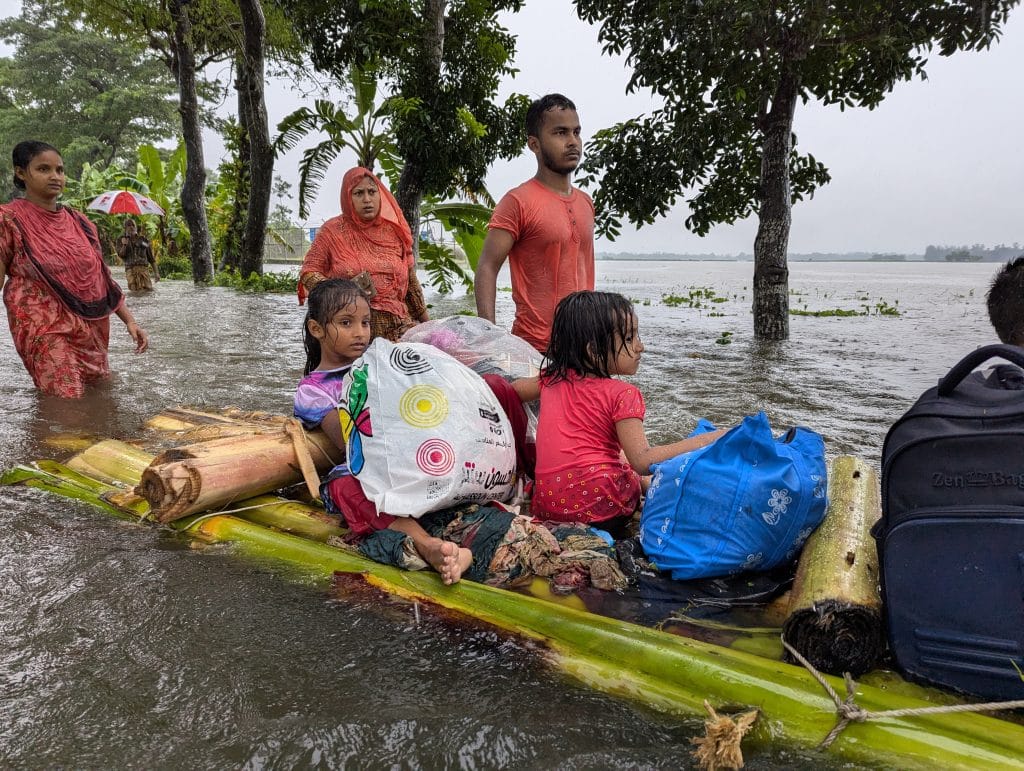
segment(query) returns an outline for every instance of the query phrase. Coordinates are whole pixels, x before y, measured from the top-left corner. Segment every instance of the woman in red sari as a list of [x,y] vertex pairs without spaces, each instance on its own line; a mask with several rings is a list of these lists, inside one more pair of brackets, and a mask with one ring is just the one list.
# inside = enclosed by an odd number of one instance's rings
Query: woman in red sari
[[327,278],[353,278],[370,296],[374,335],[396,342],[407,329],[429,318],[421,287],[415,272],[412,235],[406,220],[393,196],[371,171],[357,166],[345,173],[341,193],[342,214],[329,220],[319,229],[301,267],[298,291],[300,305],[314,285]]
[[109,375],[107,355],[110,314],[116,314],[125,324],[139,354],[148,348],[148,338],[125,305],[123,294],[104,263],[96,229],[84,215],[57,203],[65,185],[64,165],[57,149],[43,142],[28,141],[19,143],[12,152],[15,186],[24,192],[22,197],[0,207],[0,284],[6,279],[3,294],[14,344],[36,386],[45,393],[67,398],[81,398],[86,383]]

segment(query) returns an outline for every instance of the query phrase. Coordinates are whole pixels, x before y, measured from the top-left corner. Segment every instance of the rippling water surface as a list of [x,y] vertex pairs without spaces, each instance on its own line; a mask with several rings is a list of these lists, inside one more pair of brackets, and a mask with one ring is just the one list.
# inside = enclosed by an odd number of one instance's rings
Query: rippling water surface
[[[689,766],[690,737],[701,732],[698,721],[682,722],[591,691],[553,672],[522,644],[426,617],[417,625],[406,606],[373,600],[339,603],[320,587],[289,579],[278,566],[237,559],[225,548],[193,549],[176,534],[118,522],[86,506],[27,489],[0,487],[0,765],[6,768],[632,768],[676,768]],[[993,339],[985,316],[984,294],[993,264],[796,264],[791,267],[792,307],[813,310],[874,308],[880,301],[900,309],[900,317],[792,318],[791,341],[767,346],[751,341],[750,263],[599,262],[598,284],[635,299],[646,351],[636,380],[648,398],[648,432],[653,441],[678,439],[702,416],[724,425],[762,408],[779,431],[799,422],[824,434],[830,454],[855,453],[877,463],[886,427],[963,354]],[[153,295],[129,297],[134,312],[153,340],[150,354],[134,356],[122,324],[112,323],[111,380],[76,403],[41,397],[33,389],[5,331],[0,336],[0,465],[65,454],[54,441],[67,433],[131,438],[146,417],[172,404],[288,411],[304,358],[299,332],[302,315],[292,296],[248,296],[220,288],[198,289],[186,282],[162,282]],[[753,748],[749,768],[821,767],[821,758],[774,748]],[[668,306],[664,294],[684,295],[704,287],[727,300],[697,308]],[[434,298],[434,317],[471,307],[469,298]],[[511,295],[499,292],[499,323],[511,323]]]

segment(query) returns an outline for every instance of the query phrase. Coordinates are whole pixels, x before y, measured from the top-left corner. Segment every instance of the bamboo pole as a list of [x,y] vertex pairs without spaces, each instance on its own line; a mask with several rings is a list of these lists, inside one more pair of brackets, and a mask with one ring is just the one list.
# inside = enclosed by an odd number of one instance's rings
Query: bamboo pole
[[832,461],[829,476],[829,506],[823,523],[809,539],[802,552],[791,594],[789,614],[783,625],[783,637],[819,670],[838,675],[848,671],[856,677],[874,668],[885,648],[876,545],[869,531],[880,516],[880,496],[877,475],[865,462],[851,456],[839,456]]

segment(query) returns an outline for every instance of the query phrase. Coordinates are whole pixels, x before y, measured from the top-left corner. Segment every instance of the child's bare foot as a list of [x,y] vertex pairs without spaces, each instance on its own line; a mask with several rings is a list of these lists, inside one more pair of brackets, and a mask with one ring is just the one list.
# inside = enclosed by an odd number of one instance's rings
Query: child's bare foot
[[467,548],[459,547],[451,568],[447,576],[442,572],[442,579],[444,584],[453,584],[459,582],[462,576],[469,568],[473,560],[472,552]]
[[455,543],[435,538],[428,553],[427,560],[441,576],[443,583],[449,585],[456,583],[460,580],[462,575],[469,567],[472,561],[472,554],[469,549],[458,547]]

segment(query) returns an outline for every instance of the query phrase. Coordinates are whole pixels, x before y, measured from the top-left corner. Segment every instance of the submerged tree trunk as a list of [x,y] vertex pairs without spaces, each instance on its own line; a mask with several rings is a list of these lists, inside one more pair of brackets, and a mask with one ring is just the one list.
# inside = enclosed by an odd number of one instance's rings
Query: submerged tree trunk
[[791,192],[789,166],[792,143],[792,125],[799,88],[798,75],[787,70],[783,75],[774,95],[771,108],[765,119],[760,180],[760,202],[758,231],[754,243],[755,266],[753,300],[754,332],[756,340],[784,340],[789,338],[789,313],[787,249],[791,223]]
[[420,213],[420,206],[424,197],[423,178],[418,159],[407,157],[405,162],[395,190],[395,197],[409,225],[413,238],[414,252],[418,259],[419,252],[418,237]]
[[[425,193],[424,176],[423,170],[430,161],[428,154],[429,142],[417,142],[418,151],[406,157],[404,167],[394,192],[395,197],[405,216],[412,232],[415,253],[418,259],[419,249],[419,239],[420,207]],[[431,83],[440,83],[445,37],[445,14],[448,0],[426,0],[424,12],[424,37],[422,41],[424,77],[429,78]]]
[[[242,243],[251,185],[249,177],[249,161],[250,151],[244,116],[246,105],[241,84],[236,82],[236,90],[239,125],[232,124],[228,126],[225,133],[230,139],[228,149],[235,155],[229,172],[235,176],[235,188],[230,217],[220,246],[219,269],[241,270]],[[237,71],[241,73],[241,62],[236,62]]]
[[239,0],[244,37],[243,55],[240,59],[238,84],[240,101],[245,103],[244,119],[240,111],[240,121],[246,136],[249,152],[246,170],[249,182],[248,201],[245,225],[242,237],[239,270],[244,277],[253,273],[262,274],[265,239],[273,180],[274,154],[270,139],[264,89],[264,64],[265,20],[260,0]]
[[182,209],[190,234],[193,279],[197,283],[208,283],[212,277],[212,262],[210,237],[205,208],[205,186],[206,176],[196,88],[196,69],[191,27],[186,0],[171,0],[169,8],[174,24],[174,40],[176,51],[176,76],[179,87],[179,110],[182,120],[182,129],[186,150],[186,168],[181,197]]

